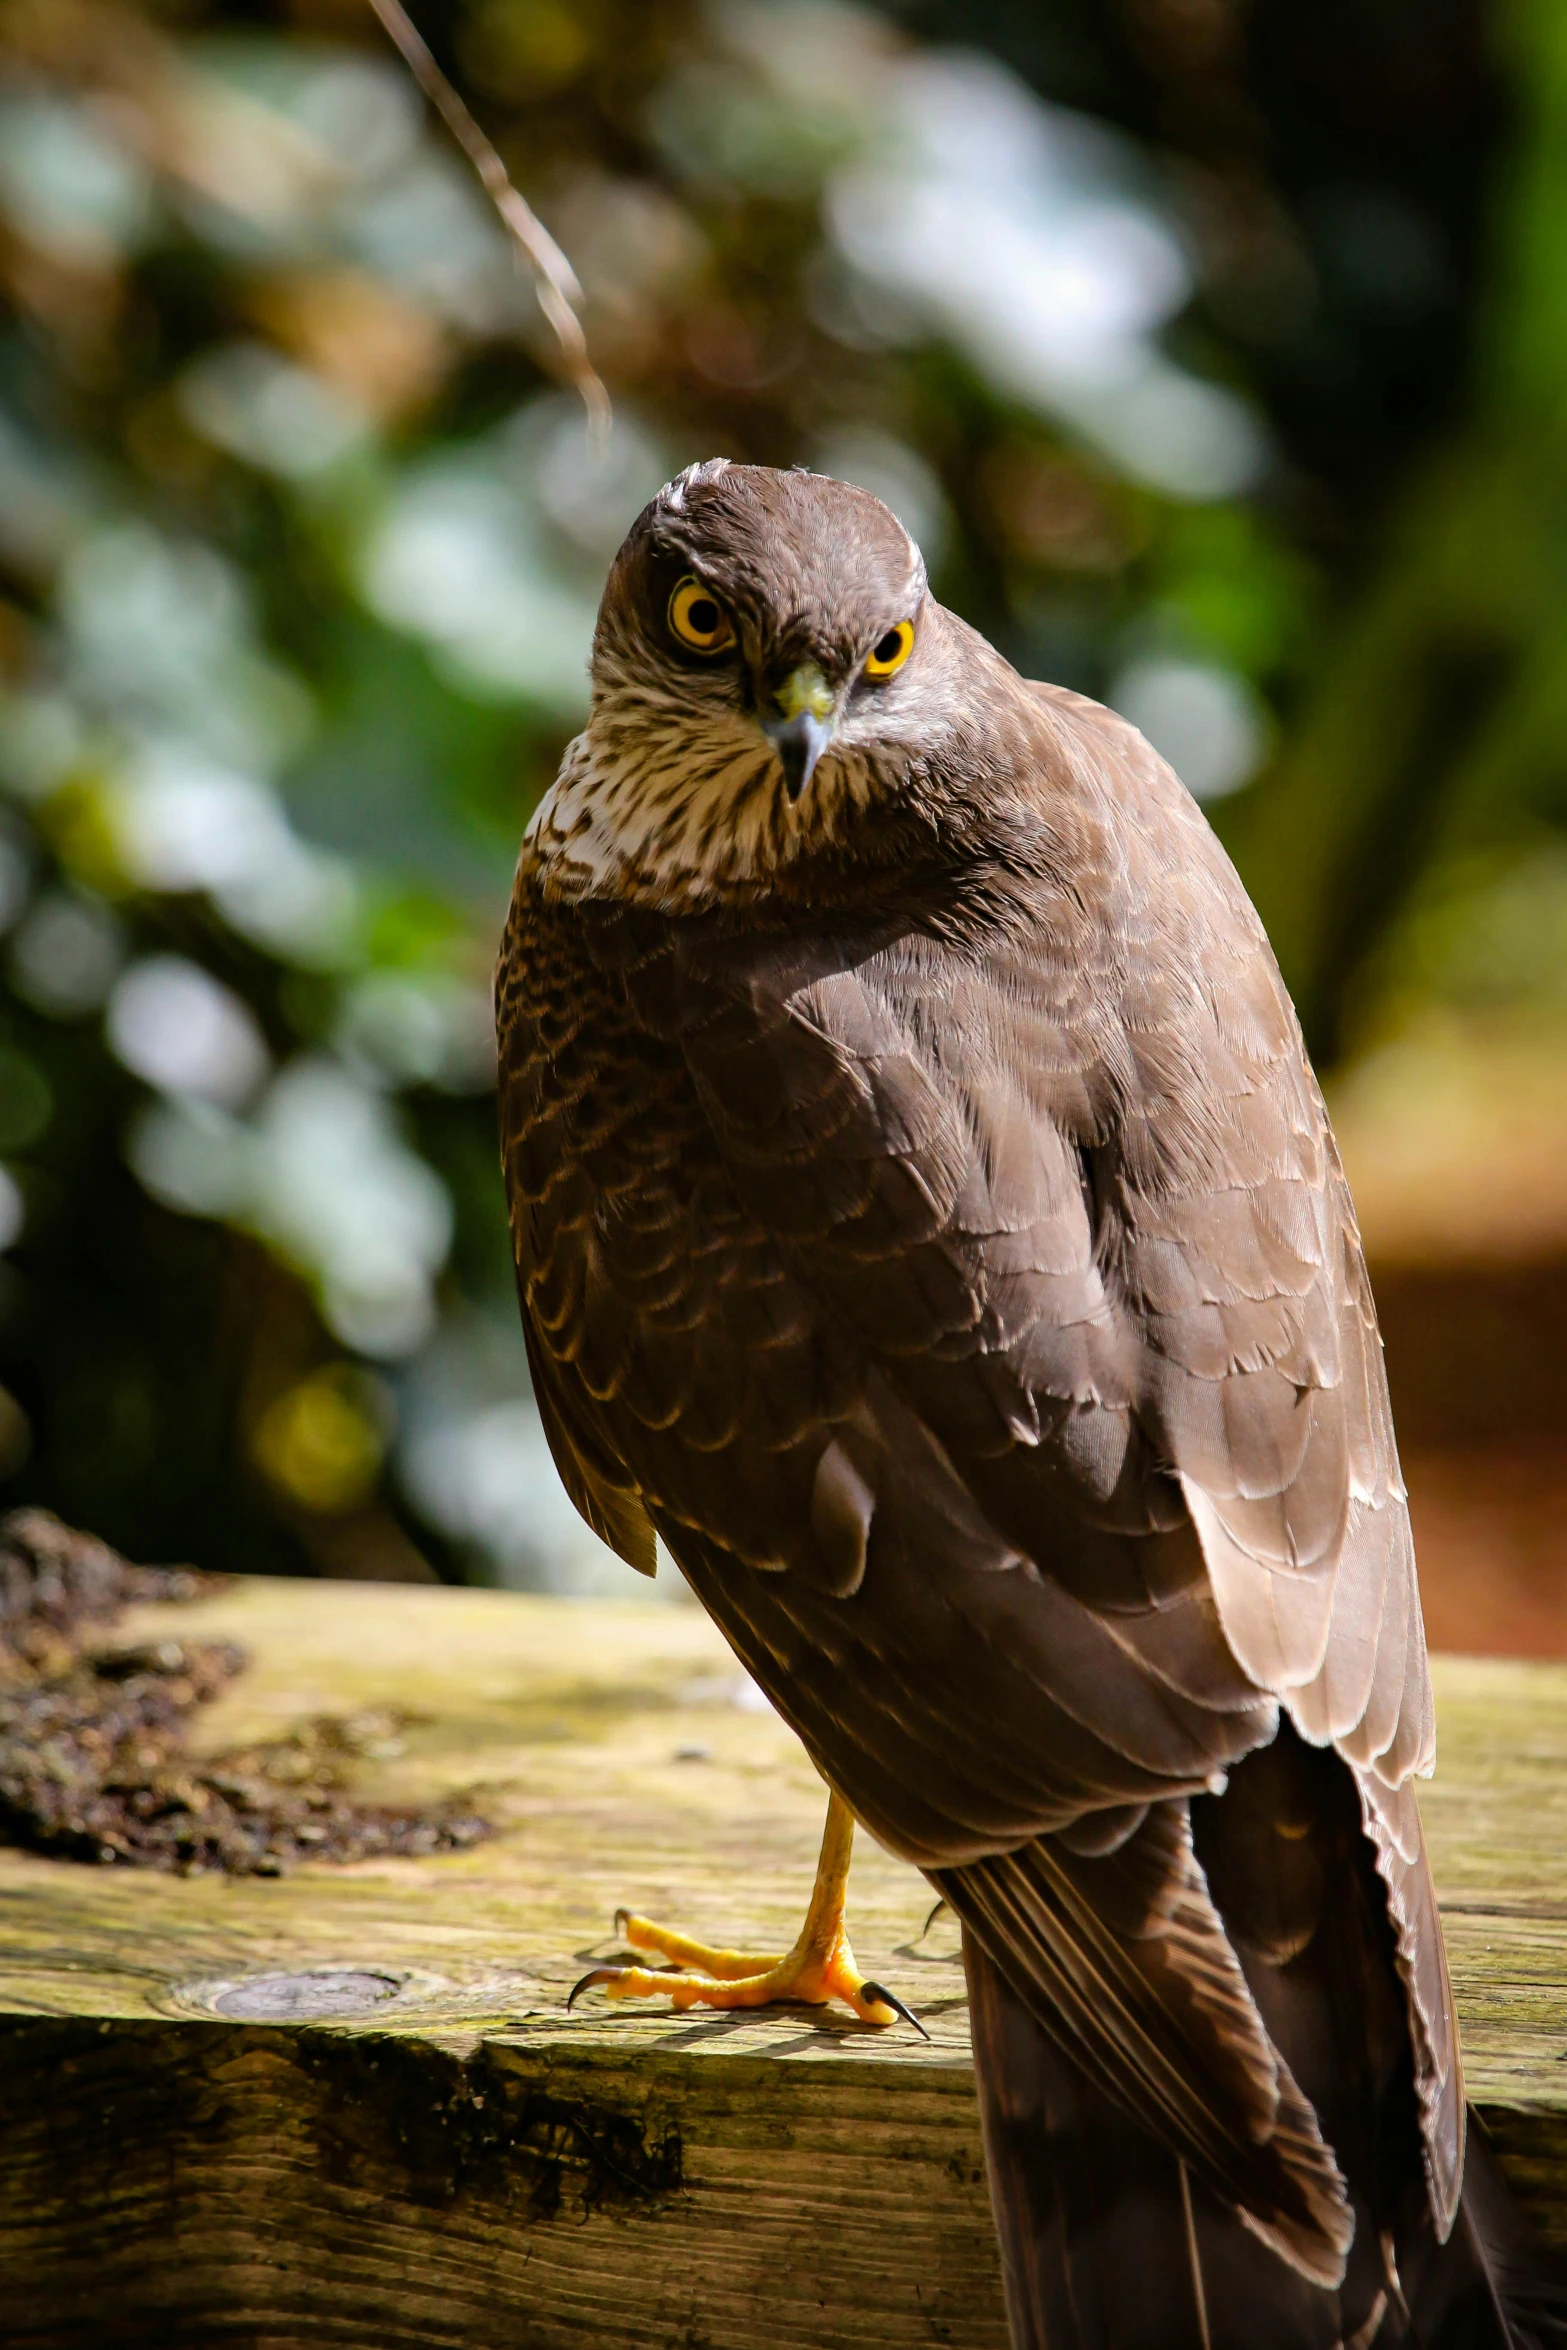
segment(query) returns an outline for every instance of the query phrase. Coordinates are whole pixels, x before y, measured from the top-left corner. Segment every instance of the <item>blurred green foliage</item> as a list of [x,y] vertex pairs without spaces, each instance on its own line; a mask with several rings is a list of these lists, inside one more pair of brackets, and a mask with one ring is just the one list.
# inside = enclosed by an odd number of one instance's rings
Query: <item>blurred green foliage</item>
[[586,706],[585,653],[603,569],[637,507],[681,463],[717,452],[844,473],[885,495],[924,543],[937,588],[1025,668],[1115,700],[1210,800],[1271,926],[1315,1046],[1330,1057],[1414,994],[1558,997],[1567,904],[1567,689],[1562,685],[1567,33],[1543,0],[1492,18],[1470,1],[919,0],[885,13],[803,0],[483,0],[417,9],[423,29],[582,277],[590,346],[617,405],[613,443],[598,457],[505,236],[359,2],[8,0],[0,9],[0,665],[0,1474],[140,1554],[291,1571],[480,1573],[583,1589],[604,1578],[549,1471],[518,1340],[493,1135],[487,979],[519,833]]

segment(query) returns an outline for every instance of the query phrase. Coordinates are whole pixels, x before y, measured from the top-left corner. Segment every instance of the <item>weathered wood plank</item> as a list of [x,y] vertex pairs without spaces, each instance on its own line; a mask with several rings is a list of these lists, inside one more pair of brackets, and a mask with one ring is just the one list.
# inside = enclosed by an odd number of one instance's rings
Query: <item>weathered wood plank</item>
[[[394,1705],[413,1717],[365,1768],[364,1795],[411,1802],[476,1785],[501,1833],[472,1852],[261,1880],[174,1879],[0,1854],[0,2342],[25,2350],[108,2343],[402,2346],[883,2350],[944,2341],[1001,2350],[1005,2335],[983,2187],[956,1939],[945,1919],[921,1938],[929,1897],[915,1873],[866,1846],[856,1859],[852,1921],[860,1959],[918,2007],[933,2044],[804,2010],[743,2019],[561,2004],[623,1901],[728,1941],[783,1947],[799,1921],[821,1823],[823,1792],[793,1738],[769,1712],[749,1709],[729,1654],[694,1609],[585,1605],[475,1593],[251,1583],[193,1609],[128,1618],[117,1636],[237,1637],[255,1661],[200,1726],[211,1748],[280,1732],[308,1715]],[[1443,1768],[1425,1804],[1448,1921],[1471,2083],[1511,2172],[1558,2236],[1567,2230],[1567,1669],[1443,1662],[1438,1667]],[[266,1975],[292,1978],[293,2015],[264,2021]]]
[[[601,1608],[473,1594],[256,1584],[177,1616],[126,1618],[118,1636],[237,1637],[256,1662],[201,1724],[211,1748],[275,1733],[312,1714],[395,1704],[419,1717],[365,1775],[367,1797],[415,1801],[477,1782],[502,1834],[470,1853],[265,1880],[177,1880],[0,1855],[0,2275],[14,2299],[9,2345],[102,2344],[106,2308],[125,2343],[569,2344],[599,2350],[690,2343],[725,2349],[1005,2342],[980,2165],[954,1936],[944,1924],[915,1946],[930,1900],[921,1880],[871,1848],[860,1854],[854,1892],[860,1958],[898,1982],[927,2016],[936,2047],[805,2010],[745,2020],[588,2006],[567,2018],[564,1990],[601,1949],[620,1900],[762,1947],[792,1937],[813,1867],[824,1794],[799,1749],[770,1712],[743,1710],[734,1662],[697,1611],[656,1605]],[[373,2003],[328,2022],[267,2025],[232,2020],[257,1974],[353,1969]]]

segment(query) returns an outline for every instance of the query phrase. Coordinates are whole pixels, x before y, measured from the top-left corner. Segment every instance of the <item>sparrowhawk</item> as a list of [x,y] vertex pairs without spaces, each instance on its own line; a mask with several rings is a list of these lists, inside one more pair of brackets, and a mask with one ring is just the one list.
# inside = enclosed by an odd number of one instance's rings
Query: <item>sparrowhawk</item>
[[838,481],[715,460],[681,474],[637,519],[609,575],[593,646],[591,715],[525,836],[498,982],[503,1158],[529,1362],[553,1456],[581,1514],[627,1561],[651,1572],[657,1537],[829,1782],[829,1827],[809,1921],[785,1960],[718,1952],[634,1919],[630,1939],[675,1967],[594,1970],[611,1991],[735,2006],[842,1995],[866,2022],[891,2022],[902,2002],[856,1972],[843,1921],[852,1822],[922,1869],[961,1920],[993,2202],[1018,2350],[1278,2350],[1565,2339],[1553,2294],[1482,2148],[1469,2151],[1452,1998],[1412,1782],[1433,1762],[1433,1716],[1413,1555],[1372,1299],[1345,1176],[1284,983],[1244,888],[1193,799],[1130,724],[1071,691],[1027,681],[928,591],[919,550],[880,502]]

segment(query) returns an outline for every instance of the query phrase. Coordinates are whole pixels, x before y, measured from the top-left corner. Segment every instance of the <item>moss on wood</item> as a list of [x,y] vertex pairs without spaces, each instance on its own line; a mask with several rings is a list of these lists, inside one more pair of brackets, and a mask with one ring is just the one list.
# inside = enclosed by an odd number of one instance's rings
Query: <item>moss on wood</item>
[[394,1743],[401,1718],[384,1710],[296,1723],[285,1735],[195,1758],[188,1743],[194,1720],[247,1665],[245,1650],[232,1640],[193,1641],[168,1635],[127,1645],[113,1639],[115,1623],[133,1601],[185,1604],[223,1589],[222,1581],[185,1571],[135,1568],[93,1537],[75,1532],[41,1510],[24,1510],[0,1520],[0,1841],[70,1860],[196,1873],[280,1875],[301,1858],[347,1862],[380,1853],[422,1854],[465,1847],[488,1833],[484,1820],[459,1797],[428,1804],[369,1805],[355,1800],[350,1787],[359,1754]]
[[[357,1761],[366,1802],[438,1801],[480,1783],[493,1840],[464,1853],[301,1868],[281,1880],[155,1877],[0,1852],[0,2263],[20,2350],[236,2344],[479,2350],[894,2350],[936,2343],[1005,2350],[954,1933],[946,1918],[922,1934],[930,1897],[921,1879],[862,1841],[850,1898],[858,1957],[921,2013],[933,2043],[808,2009],[738,2017],[562,2004],[571,1981],[612,1944],[619,1901],[736,1943],[783,1947],[796,1928],[814,1864],[824,1793],[795,1741],[753,1701],[717,1635],[696,1611],[654,1603],[592,1607],[484,1593],[255,1583],[180,1609],[138,1609],[120,1629],[127,1640],[236,1640],[252,1662],[191,1725],[196,1757],[279,1738],[325,1714],[400,1717]],[[1452,1949],[1471,2085],[1516,2185],[1559,2237],[1567,2198],[1567,1671],[1440,1661],[1441,1769],[1425,1804]]]

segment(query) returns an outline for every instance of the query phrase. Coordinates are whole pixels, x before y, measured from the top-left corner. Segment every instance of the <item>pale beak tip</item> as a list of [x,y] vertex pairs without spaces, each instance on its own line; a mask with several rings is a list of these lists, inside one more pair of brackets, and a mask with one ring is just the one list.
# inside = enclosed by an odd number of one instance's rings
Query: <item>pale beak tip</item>
[[803,711],[786,721],[769,724],[765,730],[778,755],[790,803],[798,803],[832,738],[832,725],[808,711]]

